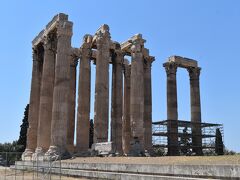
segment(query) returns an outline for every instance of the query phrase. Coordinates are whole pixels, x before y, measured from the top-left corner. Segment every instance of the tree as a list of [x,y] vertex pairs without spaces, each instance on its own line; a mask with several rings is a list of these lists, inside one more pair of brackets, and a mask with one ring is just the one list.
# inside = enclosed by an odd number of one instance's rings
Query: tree
[[21,126],[19,127],[21,127],[19,139],[18,138],[17,145],[19,145],[20,146],[19,151],[22,152],[24,151],[26,147],[27,137],[27,131],[29,126],[28,117],[29,108],[29,104],[27,104],[25,108],[24,115]]
[[93,119],[90,119],[89,124],[90,122],[89,131],[89,147],[90,149],[93,143],[94,131],[94,126]]
[[189,155],[191,152],[189,148],[190,148],[191,143],[190,139],[189,134],[187,131],[187,127],[186,126],[183,130],[183,133],[180,140],[180,146],[181,154],[185,155]]
[[215,146],[215,153],[218,155],[223,155],[224,153],[224,147],[222,139],[222,135],[219,128],[217,128],[216,131]]

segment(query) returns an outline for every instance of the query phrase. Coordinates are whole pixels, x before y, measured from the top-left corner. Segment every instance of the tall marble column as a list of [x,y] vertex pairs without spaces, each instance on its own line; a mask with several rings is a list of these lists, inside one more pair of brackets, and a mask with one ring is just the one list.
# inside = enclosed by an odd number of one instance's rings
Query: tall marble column
[[38,132],[37,147],[35,152],[35,156],[40,156],[45,154],[42,153],[45,153],[49,147],[50,146],[51,132],[52,109],[53,97],[54,81],[55,73],[55,55],[56,53],[55,48],[56,42],[56,38],[55,34],[51,34],[46,37],[44,44],[44,55],[43,70],[41,86],[40,98],[39,117]]
[[96,68],[95,92],[95,98],[94,111],[95,109],[94,118],[94,143],[105,142],[109,141],[108,140],[108,134],[109,112],[109,71],[110,49],[110,37],[109,28],[107,25],[103,25],[96,35],[97,36],[96,43],[97,47]]
[[144,118],[145,136],[145,144],[144,149],[150,151],[148,152],[152,152],[152,86],[151,71],[152,61],[153,63],[154,59],[153,57],[148,57],[145,59],[144,70]]
[[78,153],[83,153],[88,151],[89,147],[89,133],[90,113],[90,104],[91,84],[91,65],[90,61],[91,55],[91,46],[92,36],[88,35],[85,35],[83,40],[83,44],[80,49],[81,53],[80,57],[79,74],[79,78],[78,97],[78,101],[77,122],[77,142],[76,144]]
[[70,76],[70,71],[71,49],[72,23],[72,22],[67,21],[59,21],[57,28],[57,51],[55,69],[55,80],[54,84],[53,103],[52,113],[51,136],[51,146],[46,154],[46,158],[52,158],[56,155],[68,156],[67,145],[67,130],[69,119],[69,98]]
[[177,65],[174,63],[165,63],[164,65],[167,75],[167,110],[168,130],[168,155],[172,156],[175,155],[179,155],[178,144],[178,119],[177,100],[177,86],[176,79]]
[[29,126],[27,134],[27,143],[26,148],[23,154],[22,159],[30,158],[31,160],[31,157],[34,151],[37,146],[37,138],[39,113],[40,93],[41,81],[42,71],[43,59],[43,55],[44,51],[42,46],[38,47],[33,47],[33,60],[32,71],[31,90],[30,94],[29,111],[28,116]]
[[117,47],[113,56],[112,81],[112,99],[111,118],[111,140],[114,144],[115,150],[117,153],[122,154],[123,150],[122,149],[122,120],[123,96],[123,76],[122,72],[123,56],[121,49],[119,44],[116,44]]
[[76,69],[78,62],[77,57],[72,57],[70,63],[70,80],[69,97],[69,119],[67,131],[67,147],[69,152],[73,153],[74,151],[74,141],[75,123],[75,116],[76,92]]
[[130,111],[131,129],[132,133],[131,148],[131,154],[136,155],[136,156],[141,154],[144,153],[144,133],[145,129],[144,124],[144,80],[143,63],[143,61],[144,63],[142,50],[144,42],[141,35],[139,34],[137,38],[133,41],[133,44],[131,48],[131,54],[132,58],[131,67],[131,78],[130,87],[131,85],[130,94]]
[[131,131],[130,118],[130,80],[131,68],[131,64],[130,66],[128,60],[124,60],[124,89],[123,106],[123,118],[122,127],[123,125],[122,133],[123,137],[122,135],[123,150],[124,154],[129,154],[130,150]]
[[189,67],[188,70],[190,78],[190,87],[191,105],[191,113],[192,131],[192,140],[193,152],[194,152],[198,155],[202,155],[202,139],[201,134],[202,136],[201,127],[201,110],[200,93],[199,80],[200,72],[201,68],[197,67],[198,68]]

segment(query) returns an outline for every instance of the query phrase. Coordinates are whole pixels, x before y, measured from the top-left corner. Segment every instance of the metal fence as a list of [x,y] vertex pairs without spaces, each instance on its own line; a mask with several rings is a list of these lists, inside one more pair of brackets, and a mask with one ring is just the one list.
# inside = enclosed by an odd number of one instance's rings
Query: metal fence
[[33,161],[22,161],[21,158],[21,154],[23,153],[9,152],[0,152],[0,180],[71,180],[75,178],[73,178],[67,177],[62,175],[61,170],[62,170],[61,165],[61,159],[50,161],[44,161],[44,164],[40,157],[38,157]]

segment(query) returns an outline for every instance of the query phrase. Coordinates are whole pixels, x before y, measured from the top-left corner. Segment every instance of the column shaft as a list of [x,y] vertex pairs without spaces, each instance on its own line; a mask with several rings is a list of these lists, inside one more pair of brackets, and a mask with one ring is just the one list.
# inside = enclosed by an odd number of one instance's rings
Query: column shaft
[[90,104],[91,84],[91,65],[90,61],[91,51],[91,43],[86,41],[88,40],[86,39],[81,48],[81,53],[79,71],[79,77],[78,102],[77,123],[77,151],[80,152],[87,152],[89,148],[89,131],[90,125],[89,127],[90,121]]
[[44,48],[44,55],[43,70],[41,86],[40,101],[39,114],[38,135],[38,139],[36,153],[41,153],[46,152],[50,145],[51,133],[52,108],[53,99],[53,95],[55,70],[55,50],[51,48],[54,43],[54,39],[55,37],[49,35],[45,41]]
[[69,119],[69,98],[70,76],[70,71],[71,49],[72,23],[68,21],[60,21],[57,31],[58,38],[57,45],[57,52],[55,70],[55,80],[53,98],[52,120],[51,133],[51,145],[46,155],[61,154],[67,154],[67,130]]
[[191,106],[191,113],[192,131],[192,138],[193,152],[194,152],[198,155],[202,155],[202,139],[201,134],[202,136],[201,129],[201,110],[200,93],[199,80],[200,72],[201,68],[189,68],[188,71],[189,71],[190,81],[190,88]]
[[75,123],[75,115],[76,93],[76,71],[77,61],[73,56],[73,59],[71,59],[70,66],[70,80],[69,97],[69,119],[68,126],[67,130],[68,130],[67,136],[67,140],[68,146],[67,144],[68,150],[68,151],[73,153],[74,149],[74,141]]
[[143,59],[141,39],[138,39],[133,42],[133,45],[131,49],[132,51],[131,73],[131,77],[130,102],[130,114],[131,124],[132,138],[133,138],[131,142],[131,153],[136,156],[142,154],[140,153],[145,153],[143,152],[144,144],[144,133],[145,129],[144,124],[144,82],[143,63]]
[[120,50],[116,50],[113,60],[112,79],[112,99],[111,118],[111,139],[114,144],[116,152],[120,154],[122,154],[122,118],[123,98],[123,79],[122,70],[123,56],[121,50],[119,49]]
[[173,155],[179,155],[178,144],[178,124],[177,120],[178,120],[177,101],[177,88],[176,77],[177,65],[173,63],[168,63],[164,64],[167,74],[167,110],[168,130],[168,155],[172,156]]
[[95,103],[94,108],[95,112],[94,121],[94,143],[103,142],[107,142],[108,140],[108,134],[109,112],[109,71],[110,49],[110,37],[109,30],[107,26],[104,26],[105,29],[97,34],[97,49],[96,66],[95,99]]
[[123,135],[122,139],[123,143],[123,150],[124,154],[129,154],[130,150],[131,131],[130,118],[130,77],[131,69],[129,64],[125,60],[124,69],[124,96],[123,113],[123,122],[122,127],[123,125]]
[[29,111],[28,116],[29,126],[27,134],[27,143],[25,152],[33,153],[33,152],[37,146],[37,136],[38,128],[39,110],[40,96],[41,78],[42,74],[43,56],[43,47],[41,48],[33,48],[33,61],[32,72],[31,89],[30,96]]
[[150,152],[152,151],[152,92],[151,75],[151,61],[147,60],[144,69],[144,118],[145,136],[145,146],[144,148]]

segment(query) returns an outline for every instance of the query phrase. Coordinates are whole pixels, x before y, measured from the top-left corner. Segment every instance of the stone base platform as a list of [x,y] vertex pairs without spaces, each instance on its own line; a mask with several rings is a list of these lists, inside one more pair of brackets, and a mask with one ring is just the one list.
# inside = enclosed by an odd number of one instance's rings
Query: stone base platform
[[[188,160],[184,161],[178,161],[179,157],[175,157],[174,161],[174,157],[158,158],[150,157],[152,158],[132,158],[134,157],[128,158],[129,157],[122,158],[110,157],[108,158],[78,158],[71,160],[58,161],[51,163],[51,172],[57,174],[61,172],[64,176],[65,175],[76,177],[84,177],[98,179],[131,179],[142,180],[140,179],[148,180],[163,179],[168,180],[178,179],[182,180],[199,179],[240,179],[240,165],[237,161],[231,164],[224,163],[220,164],[216,164],[216,162],[212,161],[206,165],[206,163],[210,158],[206,157],[202,157],[203,161],[199,161],[199,165],[196,164],[197,160],[202,158],[198,157],[184,157]],[[35,163],[28,161],[17,161],[15,168],[18,169],[36,170],[36,161]],[[49,171],[49,162],[37,162],[39,172],[40,171]],[[169,160],[168,162],[165,160]],[[205,164],[203,163],[205,160]],[[229,163],[232,161],[228,161]]]

